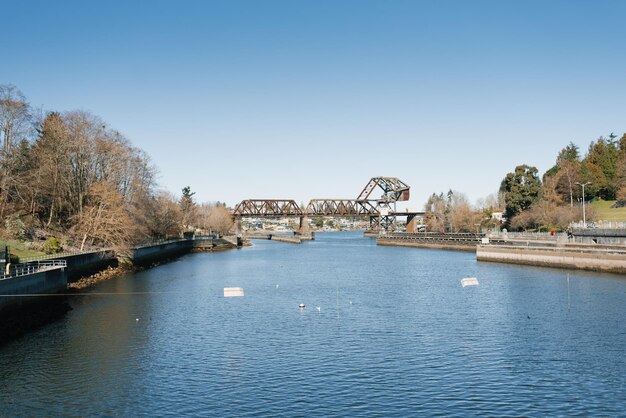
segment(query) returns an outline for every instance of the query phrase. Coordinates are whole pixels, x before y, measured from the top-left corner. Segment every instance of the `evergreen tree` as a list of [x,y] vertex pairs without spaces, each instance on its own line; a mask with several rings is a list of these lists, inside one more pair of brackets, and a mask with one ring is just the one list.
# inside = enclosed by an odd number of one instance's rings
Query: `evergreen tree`
[[538,176],[538,171],[536,167],[529,166],[524,164],[516,167],[514,172],[508,173],[501,183],[500,191],[504,193],[506,206],[505,211],[505,216],[509,221],[514,216],[529,208],[534,203],[539,200],[542,188],[542,183]]
[[196,204],[193,198],[196,192],[191,192],[190,186],[187,186],[182,189],[182,195],[179,203],[182,214],[182,218],[183,226],[186,227],[192,226],[195,221],[197,209]]
[[[617,189],[614,180],[617,168],[617,163],[619,159],[619,151],[617,142],[614,140],[615,136],[611,135],[608,140],[602,137],[590,144],[589,150],[584,162],[588,164],[591,169],[587,171],[590,177],[587,181],[594,183],[596,192],[590,196],[597,197],[607,200],[611,200],[615,199]],[[598,167],[602,173],[602,178],[598,175],[597,170],[594,170],[591,165]]]

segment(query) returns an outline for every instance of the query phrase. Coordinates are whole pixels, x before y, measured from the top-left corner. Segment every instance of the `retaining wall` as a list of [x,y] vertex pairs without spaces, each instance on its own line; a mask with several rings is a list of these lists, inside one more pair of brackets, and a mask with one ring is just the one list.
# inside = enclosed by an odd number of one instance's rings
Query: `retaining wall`
[[534,247],[506,246],[477,245],[477,261],[499,262],[528,265],[588,270],[605,272],[626,273],[626,249],[604,248],[574,248]]
[[55,268],[53,269],[27,275],[8,278],[0,281],[0,299],[0,311],[10,308],[18,307],[35,299],[36,297],[31,298],[22,296],[18,297],[4,296],[5,295],[16,295],[43,294],[65,292],[67,287],[67,276],[64,268]]
[[300,237],[296,236],[291,236],[275,235],[271,235],[271,241],[275,241],[298,244],[302,243],[302,239]]
[[210,251],[223,249],[236,248],[236,244],[231,243],[228,239],[222,238],[196,238],[194,239],[186,239],[136,248],[132,250],[131,254],[123,258],[135,265],[147,265],[183,255],[193,251]]
[[600,244],[626,245],[626,228],[620,228],[610,229],[604,228],[572,228],[571,232],[573,237],[573,241],[577,243]]
[[471,234],[461,233],[457,234],[423,233],[394,233],[392,234],[380,236],[377,240],[377,245],[397,246],[454,250],[465,251],[475,251],[477,243],[485,236],[481,234]]
[[377,245],[411,247],[420,248],[441,249],[472,252],[476,250],[476,243],[468,243],[449,241],[436,241],[432,240],[428,241],[404,241],[380,238],[377,241]]
[[141,247],[133,249],[129,259],[129,261],[136,265],[149,265],[149,264],[188,253],[193,249],[193,240],[181,240],[172,242]]
[[67,264],[66,272],[68,282],[72,282],[82,277],[94,274],[111,266],[117,265],[117,259],[112,251],[100,251],[61,257],[57,259],[66,260]]
[[269,240],[290,243],[299,244],[306,240],[314,240],[314,235],[302,235],[298,234],[290,235],[279,234],[269,233],[255,233],[253,234],[249,234],[246,238],[250,239]]

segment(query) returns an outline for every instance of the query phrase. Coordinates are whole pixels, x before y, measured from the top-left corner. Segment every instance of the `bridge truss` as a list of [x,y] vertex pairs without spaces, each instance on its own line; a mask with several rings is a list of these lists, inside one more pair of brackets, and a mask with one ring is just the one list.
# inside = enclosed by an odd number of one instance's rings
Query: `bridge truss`
[[303,216],[304,213],[294,200],[278,199],[252,199],[248,200],[245,200],[236,205],[233,211],[233,216],[238,217],[274,217],[297,216]]
[[[422,212],[396,212],[396,202],[409,200],[411,187],[397,178],[389,177],[373,177],[366,185],[356,199],[311,199],[303,211],[294,200],[280,199],[254,199],[244,200],[235,206],[233,216],[236,221],[244,217],[299,217],[301,228],[305,228],[306,222],[302,220],[307,217],[325,216],[348,217],[366,217],[370,219],[370,229],[377,230],[394,231],[396,227],[396,216],[407,216],[407,224],[416,216],[422,215]],[[382,195],[377,198],[371,197],[376,189],[382,190]]]

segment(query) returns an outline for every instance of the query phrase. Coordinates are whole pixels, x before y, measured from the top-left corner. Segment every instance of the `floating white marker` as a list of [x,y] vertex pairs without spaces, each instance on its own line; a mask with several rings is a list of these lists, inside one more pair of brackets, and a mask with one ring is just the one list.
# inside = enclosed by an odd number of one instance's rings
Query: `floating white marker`
[[304,309],[305,308],[305,304],[303,303],[301,303],[297,306],[301,309]]
[[461,281],[462,287],[471,286],[475,286],[479,284],[477,278],[473,277],[469,278],[463,278]]
[[243,288],[239,287],[226,287],[228,288],[224,288],[224,297],[240,297],[244,296],[244,293]]
[[316,310],[319,312],[321,312],[321,307],[317,306],[319,307],[316,307]]

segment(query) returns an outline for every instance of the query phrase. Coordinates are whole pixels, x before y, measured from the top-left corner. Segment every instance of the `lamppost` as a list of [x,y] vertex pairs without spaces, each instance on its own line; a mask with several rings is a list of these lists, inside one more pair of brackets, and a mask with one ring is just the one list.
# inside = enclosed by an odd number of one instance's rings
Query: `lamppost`
[[583,203],[582,201],[583,211],[583,227],[586,228],[586,224],[585,205],[585,186],[593,183],[589,182],[581,183],[577,182],[574,184],[577,184],[581,186],[582,188],[582,197]]

